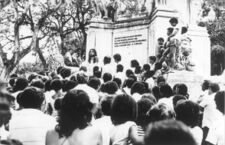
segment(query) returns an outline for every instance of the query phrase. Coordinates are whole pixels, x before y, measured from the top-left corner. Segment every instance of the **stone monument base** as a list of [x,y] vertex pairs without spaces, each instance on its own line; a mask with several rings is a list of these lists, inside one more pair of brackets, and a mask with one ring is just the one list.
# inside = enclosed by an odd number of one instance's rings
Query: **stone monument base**
[[193,99],[193,101],[197,99],[201,93],[201,85],[203,82],[204,78],[202,76],[198,75],[194,72],[182,71],[176,71],[173,73],[169,73],[167,77],[167,81],[169,85],[171,85],[172,88],[175,84],[179,83],[183,83],[187,85],[188,89],[189,96],[192,101]]

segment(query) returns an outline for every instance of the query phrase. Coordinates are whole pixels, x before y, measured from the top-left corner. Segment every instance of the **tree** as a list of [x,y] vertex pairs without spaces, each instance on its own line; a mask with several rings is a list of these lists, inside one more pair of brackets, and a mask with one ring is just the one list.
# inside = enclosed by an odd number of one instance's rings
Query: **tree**
[[212,65],[211,64],[212,70],[212,75],[219,75],[222,73],[225,68],[225,58],[224,60],[225,54],[225,14],[224,7],[225,9],[225,4],[224,0],[205,0],[205,1],[208,5],[209,6],[204,6],[203,4],[203,12],[205,12],[204,18],[205,17],[207,17],[209,10],[211,10],[215,11],[216,16],[214,20],[212,21],[208,21],[204,24],[207,28],[208,32],[209,33],[212,47],[211,59]]
[[62,55],[66,54],[67,49],[65,45],[68,40],[69,37],[74,36],[75,36],[77,41],[81,42],[82,46],[81,46],[83,50],[86,50],[87,33],[86,35],[87,26],[90,24],[91,17],[92,18],[94,13],[93,6],[90,0],[85,0],[87,1],[81,0],[73,0],[66,3],[55,13],[49,17],[46,23],[45,27],[48,34],[52,36],[59,36],[61,41],[59,45]]
[[[32,50],[37,53],[45,68],[48,67],[40,47],[39,42],[47,36],[43,32],[44,27],[46,19],[60,8],[64,1],[65,0],[61,0],[56,3],[51,3],[47,0],[46,1],[30,0],[31,1],[23,0],[12,0],[0,10],[0,27],[2,28],[0,31],[0,54],[4,68],[4,76],[8,76],[16,67],[19,63],[21,59],[25,56]],[[24,26],[28,32],[22,32]],[[11,57],[8,55],[11,54]]]

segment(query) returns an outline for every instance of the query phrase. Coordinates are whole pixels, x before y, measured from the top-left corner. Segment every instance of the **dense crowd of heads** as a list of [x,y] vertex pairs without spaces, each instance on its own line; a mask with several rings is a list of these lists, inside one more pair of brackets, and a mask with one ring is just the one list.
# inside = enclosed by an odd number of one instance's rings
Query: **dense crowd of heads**
[[[141,144],[150,145],[195,145],[199,144],[191,130],[196,127],[203,128],[202,123],[205,106],[201,106],[201,102],[212,94],[216,96],[210,101],[215,102],[215,110],[224,115],[224,102],[225,92],[221,91],[218,84],[205,80],[202,84],[202,91],[207,93],[199,97],[198,101],[189,100],[189,91],[187,85],[181,83],[170,86],[162,73],[156,74],[162,68],[157,62],[156,57],[150,57],[150,63],[146,63],[141,67],[137,60],[132,60],[129,68],[126,68],[120,63],[122,58],[119,54],[113,56],[114,64],[110,57],[105,57],[103,66],[97,65],[93,67],[92,72],[88,72],[87,66],[81,66],[78,72],[73,72],[68,68],[64,67],[60,67],[54,72],[44,72],[29,74],[26,78],[21,77],[16,74],[11,75],[9,81],[6,86],[1,88],[0,99],[0,126],[6,126],[10,125],[10,118],[13,119],[13,115],[10,115],[10,109],[18,111],[26,109],[38,109],[47,114],[55,117],[58,123],[55,127],[55,131],[59,134],[59,138],[67,138],[73,135],[74,130],[79,129],[81,130],[87,128],[93,121],[107,116],[111,118],[112,126],[121,126],[129,122],[134,122],[141,130],[142,134]],[[133,137],[128,129],[127,134],[131,138],[132,144],[138,144],[137,138]],[[110,65],[114,69],[114,73],[103,69],[106,65]],[[201,138],[200,144],[209,143],[205,138]],[[3,142],[2,144],[19,144],[13,140],[9,141],[10,143]],[[94,94],[97,94],[97,98],[93,100]],[[48,100],[53,100],[53,104]],[[207,136],[207,132],[202,133]],[[53,91],[52,95],[48,94]]]

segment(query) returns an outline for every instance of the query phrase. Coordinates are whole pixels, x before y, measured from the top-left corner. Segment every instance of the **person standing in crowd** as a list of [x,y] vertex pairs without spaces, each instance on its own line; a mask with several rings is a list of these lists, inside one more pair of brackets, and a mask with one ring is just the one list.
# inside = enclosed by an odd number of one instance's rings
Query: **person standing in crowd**
[[55,129],[51,130],[48,131],[46,137],[46,145],[77,145],[75,144],[84,145],[103,145],[101,132],[95,127],[90,125],[90,124],[92,117],[92,110],[93,104],[90,102],[89,97],[84,91],[80,90],[71,90],[66,94],[62,100],[60,108],[60,112],[58,124]]
[[113,75],[114,75],[116,71],[112,65],[111,61],[111,57],[107,56],[105,56],[103,62],[102,70],[102,74],[109,73]]
[[110,143],[110,130],[113,126],[110,116],[111,114],[111,106],[113,98],[111,97],[104,97],[103,99],[102,97],[100,104],[101,110],[103,114],[102,114],[101,118],[97,119],[93,122],[93,126],[99,128],[101,131],[102,135],[103,145],[109,145]]
[[224,122],[225,118],[224,106],[225,96],[225,91],[219,91],[221,92],[217,92],[216,96],[215,94],[215,99],[216,107],[219,112],[219,116],[217,120],[214,121],[212,126],[209,128],[209,132],[206,139],[206,142],[212,145],[224,145],[225,143],[224,130],[225,126]]
[[43,113],[42,110],[44,107],[45,103],[45,99],[43,93],[39,91],[34,88],[28,88],[21,92],[18,97],[17,100],[22,109],[16,112],[12,115],[12,118],[9,123],[9,129],[10,137],[8,138],[15,139],[16,139],[20,141],[25,145],[36,145],[45,144],[45,136],[48,130],[54,128],[56,124],[56,120],[52,117]]
[[164,42],[165,42],[164,38],[161,37],[157,39],[158,44],[157,45],[157,53],[160,57],[160,59],[165,50],[164,46]]
[[198,126],[199,124],[200,110],[200,106],[197,104],[191,101],[188,100],[184,101],[186,100],[179,102],[178,103],[175,107],[176,117],[177,120],[181,121],[189,127],[191,132],[197,143],[197,145],[201,145],[203,137],[203,133],[202,129]]
[[112,104],[111,113],[111,119],[114,126],[111,130],[110,133],[110,144],[115,145],[122,144],[124,145],[133,144],[137,145],[142,144],[142,139],[139,135],[138,137],[138,128],[135,122],[134,121],[136,120],[137,116],[137,104],[134,99],[127,95],[119,95],[115,97]]
[[209,91],[208,95],[206,95],[200,103],[199,105],[204,109],[203,114],[202,124],[203,132],[203,140],[205,140],[207,136],[209,129],[213,124],[214,120],[215,120],[219,119],[217,118],[218,116],[218,112],[216,110],[216,105],[214,99],[216,94],[220,89],[219,85],[215,83],[210,83],[209,86]]

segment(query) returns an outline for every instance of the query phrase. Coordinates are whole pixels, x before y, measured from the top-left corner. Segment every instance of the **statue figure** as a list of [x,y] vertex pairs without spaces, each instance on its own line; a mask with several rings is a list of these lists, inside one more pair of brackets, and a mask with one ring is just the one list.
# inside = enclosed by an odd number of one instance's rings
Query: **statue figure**
[[92,3],[93,4],[95,13],[97,17],[101,17],[103,19],[107,19],[108,17],[106,6],[107,2],[106,0],[93,0]]
[[186,27],[182,27],[182,33],[180,41],[179,53],[177,67],[178,70],[182,70],[193,71],[193,67],[195,66],[191,59],[191,55],[192,51],[191,42],[192,41],[190,37],[189,38],[187,31],[188,33],[188,29]]
[[137,14],[138,14],[138,0],[120,0],[120,6],[118,11],[118,15],[128,17],[132,17],[132,15]]
[[110,19],[114,22],[116,18],[116,14],[118,7],[118,2],[115,0],[110,0],[106,7],[107,11],[107,14],[109,18],[112,18]]
[[92,1],[92,3],[94,7],[96,16],[101,18],[105,20],[111,19],[114,22],[116,18],[116,14],[118,7],[118,2],[115,0],[96,0]]

